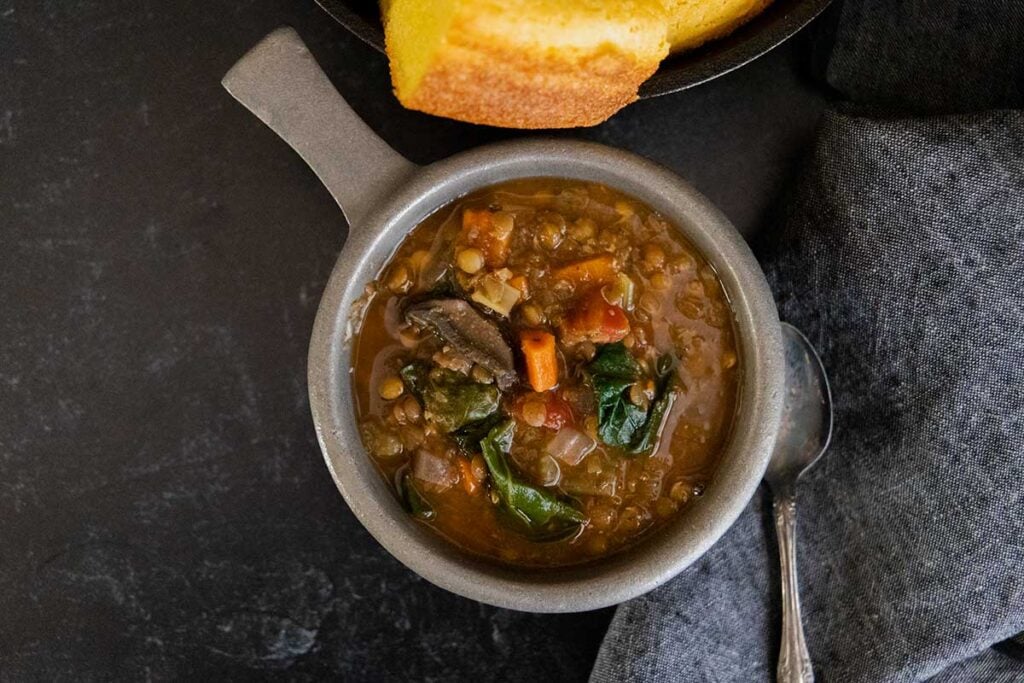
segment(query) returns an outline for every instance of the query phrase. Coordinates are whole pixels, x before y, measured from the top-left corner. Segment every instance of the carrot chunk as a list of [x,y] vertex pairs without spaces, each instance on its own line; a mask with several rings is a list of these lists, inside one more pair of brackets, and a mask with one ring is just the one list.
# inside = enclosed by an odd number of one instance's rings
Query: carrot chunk
[[545,392],[556,386],[558,382],[558,366],[554,334],[539,330],[524,330],[520,335],[521,347],[526,363],[528,379],[532,389],[537,392]]
[[590,257],[561,266],[553,271],[555,278],[569,281],[577,285],[602,284],[610,284],[614,282],[617,275],[614,258],[610,253]]
[[606,301],[599,288],[594,288],[581,297],[562,323],[561,332],[563,342],[571,344],[586,341],[597,343],[610,343],[620,341],[630,332],[630,325],[625,313],[621,308]]
[[460,457],[456,459],[460,472],[461,483],[467,494],[471,495],[475,494],[479,487],[480,482],[477,479],[469,460]]

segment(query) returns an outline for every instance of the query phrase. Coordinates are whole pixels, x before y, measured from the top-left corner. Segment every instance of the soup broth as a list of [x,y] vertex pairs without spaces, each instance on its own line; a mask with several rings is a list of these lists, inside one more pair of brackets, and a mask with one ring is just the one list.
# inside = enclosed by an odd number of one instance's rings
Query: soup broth
[[737,401],[739,365],[729,301],[712,267],[666,220],[634,199],[602,185],[544,178],[512,181],[476,191],[428,217],[410,233],[361,299],[352,359],[355,409],[366,449],[409,513],[464,550],[514,565],[553,566],[580,563],[620,550],[677,516],[708,486],[728,439]]

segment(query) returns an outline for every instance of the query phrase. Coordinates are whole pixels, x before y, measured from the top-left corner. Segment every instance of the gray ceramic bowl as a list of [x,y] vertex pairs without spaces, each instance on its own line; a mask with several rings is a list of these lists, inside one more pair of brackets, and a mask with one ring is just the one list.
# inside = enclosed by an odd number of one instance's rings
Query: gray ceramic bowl
[[[778,427],[784,381],[779,320],[763,273],[740,235],[719,211],[672,172],[634,155],[591,143],[543,140],[514,142],[474,150],[424,167],[416,167],[389,148],[351,110],[322,73],[295,32],[286,28],[273,32],[233,67],[223,82],[228,91],[287,141],[311,166],[337,200],[350,224],[350,233],[323,294],[311,342],[308,367],[309,396],[318,438],[331,475],[356,517],[392,555],[432,583],[466,597],[507,608],[540,612],[586,611],[622,602],[663,584],[697,559],[727,530],[751,498],[766,468]],[[468,555],[407,515],[363,448],[353,412],[350,367],[354,303],[411,229],[437,209],[477,188],[513,178],[542,176],[580,179],[604,183],[640,199],[675,223],[716,269],[733,305],[743,375],[736,422],[721,464],[705,494],[669,526],[630,549],[580,567],[536,570],[507,567]]]

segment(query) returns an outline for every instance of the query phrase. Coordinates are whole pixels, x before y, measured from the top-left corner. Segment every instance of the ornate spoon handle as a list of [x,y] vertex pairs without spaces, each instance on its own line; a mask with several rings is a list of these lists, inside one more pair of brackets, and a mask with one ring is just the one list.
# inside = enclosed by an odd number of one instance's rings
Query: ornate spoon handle
[[782,683],[813,683],[814,677],[803,631],[800,608],[796,562],[796,505],[795,492],[790,489],[774,495],[774,510],[780,555],[783,616],[781,645],[777,671],[777,682]]

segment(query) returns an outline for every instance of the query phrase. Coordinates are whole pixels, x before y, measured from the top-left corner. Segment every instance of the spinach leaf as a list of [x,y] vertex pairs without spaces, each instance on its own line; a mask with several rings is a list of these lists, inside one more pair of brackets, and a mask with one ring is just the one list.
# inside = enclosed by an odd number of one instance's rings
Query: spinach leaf
[[665,417],[675,399],[674,376],[671,356],[667,354],[659,358],[657,365],[657,392],[649,408],[645,410],[630,401],[628,394],[630,386],[643,377],[639,365],[622,343],[602,345],[594,359],[587,367],[594,390],[598,408],[598,436],[607,445],[620,448],[627,454],[645,454],[653,450],[659,437]]
[[425,362],[415,362],[401,369],[400,374],[403,379],[423,402],[426,410],[430,412],[433,422],[445,433],[453,432],[469,424],[492,416],[499,409],[500,393],[496,386],[477,383],[462,375],[442,368],[433,368]]
[[473,454],[480,452],[480,443],[494,427],[504,420],[503,416],[497,412],[486,418],[468,423],[464,425],[450,434],[453,440],[457,443],[464,453]]
[[415,487],[407,464],[396,473],[395,484],[401,503],[408,513],[423,520],[432,520],[436,514],[432,506]]
[[656,369],[658,377],[655,399],[652,403],[645,423],[639,434],[630,447],[631,452],[637,454],[649,454],[656,446],[661,435],[666,416],[670,410],[677,396],[677,381],[672,359],[670,355],[666,354],[659,358]]
[[635,381],[623,379],[607,378],[603,376],[594,376],[593,380],[598,406],[598,435],[602,441],[609,446],[626,448],[631,444],[643,426],[647,418],[647,412],[631,402],[628,396],[629,388]]
[[507,457],[514,436],[515,422],[507,419],[492,429],[480,444],[492,483],[506,510],[534,532],[558,533],[567,524],[577,525],[586,521],[587,517],[574,506],[560,499],[548,491],[531,486],[521,481],[512,473]]
[[641,371],[639,365],[622,342],[602,345],[587,368],[591,375],[600,375],[604,377],[634,381],[639,378]]
[[646,412],[628,400],[628,388],[640,378],[640,367],[622,343],[602,345],[598,352],[587,368],[595,393],[598,410],[598,435],[604,444],[615,447],[627,448],[634,440],[647,418]]

